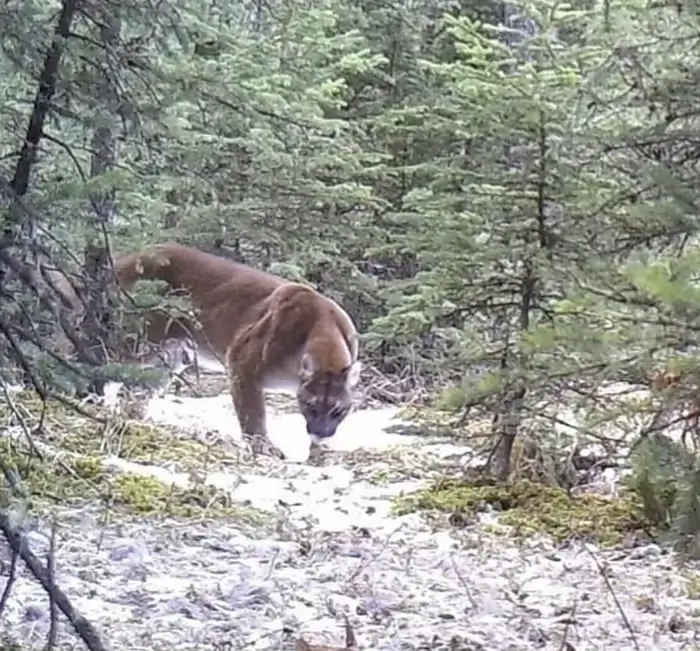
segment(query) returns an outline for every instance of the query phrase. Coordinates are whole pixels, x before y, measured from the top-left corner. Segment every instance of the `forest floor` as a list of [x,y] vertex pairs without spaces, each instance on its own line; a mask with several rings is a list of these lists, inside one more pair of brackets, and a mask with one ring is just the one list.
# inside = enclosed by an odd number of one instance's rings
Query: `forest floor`
[[[519,542],[495,533],[483,520],[457,529],[415,513],[398,517],[390,512],[396,496],[423,487],[468,450],[449,441],[388,432],[398,419],[395,408],[358,411],[347,417],[320,466],[305,463],[308,446],[301,416],[281,410],[268,416],[273,439],[292,460],[247,459],[235,451],[239,434],[228,395],[199,398],[167,396],[149,401],[143,418],[160,427],[113,431],[91,429],[81,421],[47,417],[41,446],[59,460],[46,484],[33,480],[43,494],[60,493],[52,508],[58,522],[54,578],[84,616],[96,624],[110,649],[168,651],[294,648],[298,636],[314,644],[344,645],[343,614],[347,614],[360,649],[443,649],[472,651],[694,649],[700,625],[700,573],[679,569],[673,556],[654,545],[606,551],[584,544],[557,545],[543,535]],[[50,623],[46,594],[22,566],[0,621],[0,632],[26,648],[42,648]],[[44,559],[50,543],[50,518],[34,515],[25,521],[32,550]],[[106,497],[86,487],[99,484],[108,470],[112,489],[131,510],[103,506]],[[84,481],[82,488],[60,489],[67,466]],[[76,648],[76,638],[62,621],[59,648]],[[8,550],[0,547],[4,579],[8,572]],[[179,493],[157,490],[172,483],[181,488]],[[120,475],[133,478],[118,485],[112,479]],[[156,477],[141,483],[133,477]],[[200,492],[186,491],[196,483]]]

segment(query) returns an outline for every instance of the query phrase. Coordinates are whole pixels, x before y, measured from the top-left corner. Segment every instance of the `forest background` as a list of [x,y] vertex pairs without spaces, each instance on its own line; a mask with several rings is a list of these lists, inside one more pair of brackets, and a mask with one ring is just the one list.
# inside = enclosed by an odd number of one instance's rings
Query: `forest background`
[[660,370],[684,374],[684,396],[696,393],[694,351],[700,306],[697,191],[700,37],[697,9],[693,4],[624,0],[567,4],[540,0],[516,5],[433,0],[377,3],[351,0],[199,2],[195,0],[143,2],[5,0],[0,9],[0,196],[3,220],[0,278],[3,372],[17,365],[35,386],[60,385],[67,365],[43,349],[67,318],[41,268],[55,266],[67,273],[90,306],[74,338],[80,352],[69,368],[105,368],[114,335],[108,254],[174,238],[313,285],[345,306],[361,330],[366,385],[385,403],[426,402],[456,414],[459,423],[480,410],[491,417],[503,449],[494,456],[500,474],[507,474],[512,439],[525,423],[537,423],[542,403],[575,398],[578,407],[597,407],[593,389],[614,381],[648,383]]

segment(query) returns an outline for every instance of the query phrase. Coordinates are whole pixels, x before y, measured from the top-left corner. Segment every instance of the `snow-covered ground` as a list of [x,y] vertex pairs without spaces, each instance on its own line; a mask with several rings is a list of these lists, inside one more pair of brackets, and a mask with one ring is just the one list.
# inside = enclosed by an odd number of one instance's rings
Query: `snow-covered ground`
[[[693,649],[700,626],[700,601],[689,597],[689,579],[676,569],[672,557],[653,545],[629,551],[607,552],[581,546],[559,549],[543,538],[518,545],[485,532],[480,525],[451,530],[437,530],[416,514],[398,517],[389,514],[393,497],[422,485],[424,471],[449,456],[469,451],[456,445],[386,432],[397,420],[394,408],[350,414],[329,447],[342,452],[321,466],[307,465],[308,445],[301,416],[294,414],[269,414],[270,437],[290,456],[290,461],[265,460],[234,473],[212,472],[203,479],[269,514],[268,533],[245,521],[102,523],[98,512],[62,512],[57,580],[83,614],[98,625],[113,649],[184,650],[292,648],[299,633],[312,643],[343,644],[343,612],[349,616],[360,649],[446,649],[479,651],[669,649]],[[213,432],[234,438],[241,437],[228,396],[182,399],[167,395],[150,401],[147,418],[182,428],[200,437]],[[0,626],[33,647],[43,644],[49,619],[44,592],[22,572]],[[111,458],[110,463],[184,484],[190,477]],[[37,553],[47,548],[47,526],[38,523],[29,540]],[[597,562],[606,565],[606,577],[602,578]]]
[[[231,406],[231,399],[226,395],[204,398],[183,398],[168,395],[150,402],[146,409],[145,417],[156,422],[182,426],[203,431],[218,431],[240,441],[241,432]],[[327,447],[333,450],[346,451],[362,448],[382,449],[407,442],[405,436],[384,432],[386,427],[396,422],[397,408],[390,408],[352,412],[339,426],[336,435],[329,441]],[[305,462],[309,454],[309,439],[306,433],[303,417],[297,413],[270,413],[268,417],[268,427],[271,440],[285,452],[290,461]]]

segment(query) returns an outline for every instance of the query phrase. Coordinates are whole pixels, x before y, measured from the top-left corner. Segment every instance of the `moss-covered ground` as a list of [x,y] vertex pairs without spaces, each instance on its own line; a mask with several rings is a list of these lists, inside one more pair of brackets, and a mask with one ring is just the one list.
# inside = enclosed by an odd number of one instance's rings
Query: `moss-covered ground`
[[[77,413],[69,406],[54,400],[47,401],[45,410],[36,396],[28,391],[13,395],[14,408],[5,402],[0,402],[0,428],[6,432],[0,439],[0,456],[5,466],[16,471],[28,500],[28,507],[39,511],[52,506],[74,506],[96,504],[131,515],[159,515],[171,517],[243,517],[253,520],[260,515],[251,509],[232,502],[225,492],[202,482],[191,481],[187,486],[179,486],[148,475],[116,470],[104,461],[109,456],[139,463],[166,467],[169,471],[186,473],[190,478],[239,465],[232,448],[220,442],[208,444],[191,439],[188,435],[142,422],[121,419],[93,406],[84,408],[95,418]],[[2,501],[9,499],[7,492]]]
[[489,506],[500,513],[499,522],[506,527],[489,527],[494,532],[521,538],[540,533],[549,534],[559,543],[575,539],[591,540],[605,547],[617,546],[628,536],[647,539],[651,526],[645,518],[640,500],[632,494],[609,498],[593,494],[569,495],[564,489],[526,480],[500,483],[486,476],[475,475],[462,479],[440,479],[427,488],[397,498],[393,511],[398,515],[414,512],[442,512],[450,515],[450,522],[469,522]]
[[[502,482],[476,470],[463,474],[460,468],[442,468],[427,488],[401,496],[395,500],[393,512],[398,515],[417,512],[437,522],[446,520],[453,526],[460,526],[477,521],[479,514],[491,509],[498,514],[498,525],[487,524],[482,526],[494,533],[522,539],[538,534],[549,535],[560,544],[570,540],[589,540],[605,547],[613,547],[625,542],[645,540],[656,537],[655,525],[646,517],[641,498],[638,492],[622,488],[617,497],[608,497],[591,492],[572,494],[557,485],[554,459],[532,437],[521,436],[516,440],[511,459],[512,471],[510,481]],[[493,445],[488,421],[461,425],[447,413],[435,408],[415,409],[402,409],[401,417],[417,427],[416,433],[447,439],[467,440],[476,454],[486,455]]]

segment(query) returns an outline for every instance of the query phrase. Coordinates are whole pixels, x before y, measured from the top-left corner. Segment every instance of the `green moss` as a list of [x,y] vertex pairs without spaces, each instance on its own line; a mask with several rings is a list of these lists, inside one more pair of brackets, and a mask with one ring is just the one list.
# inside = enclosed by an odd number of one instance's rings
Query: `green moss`
[[221,444],[207,445],[187,438],[187,434],[182,435],[161,427],[135,421],[125,421],[104,435],[101,442],[101,449],[121,458],[136,462],[152,464],[168,463],[169,467],[184,470],[199,470],[232,461],[229,451]]
[[[198,516],[223,517],[229,515],[240,515],[244,509],[235,506],[225,494],[212,486],[206,485],[182,488],[174,484],[168,485],[152,477],[128,473],[116,477],[111,485],[111,503],[123,506],[137,514],[155,514],[189,518]],[[245,509],[252,515],[252,510]]]
[[[185,433],[134,420],[121,419],[98,407],[88,405],[85,410],[103,422],[77,413],[68,406],[54,399],[47,400],[43,421],[41,417],[42,403],[32,392],[25,391],[15,394],[14,400],[21,409],[25,424],[32,430],[42,425],[35,437],[38,441],[71,454],[98,456],[107,454],[131,461],[152,464],[167,464],[170,469],[181,471],[195,471],[221,469],[234,463],[230,451],[221,443],[206,444],[194,441]],[[15,417],[9,406],[3,402],[0,406],[0,424],[15,425]]]
[[[106,453],[136,462],[167,464],[174,470],[193,471],[194,476],[234,462],[220,445],[209,446],[186,439],[164,429],[134,421],[108,421],[107,425],[77,414],[57,401],[48,401],[42,427],[34,431],[32,438],[42,454],[38,456],[21,434],[16,439],[8,436],[0,437],[0,455],[6,465],[16,471],[28,500],[26,506],[31,510],[41,511],[56,506],[81,506],[92,504],[109,507],[110,511],[140,516],[157,515],[188,518],[203,517],[233,517],[254,523],[264,517],[259,511],[232,502],[227,494],[209,485],[191,485],[185,488],[163,482],[151,476],[114,471],[104,467],[102,458]],[[40,422],[41,403],[33,394],[12,396],[28,428],[36,428]],[[6,403],[0,405],[0,423],[12,424],[15,417]],[[2,500],[11,499],[6,491]]]
[[87,457],[76,458],[73,462],[73,469],[80,478],[91,481],[98,482],[103,479],[103,474],[102,463],[100,459],[96,457]]
[[438,511],[456,514],[472,515],[482,510],[487,504],[502,512],[500,522],[510,527],[509,532],[518,537],[524,537],[539,533],[547,533],[560,542],[573,538],[592,538],[605,547],[618,545],[628,531],[646,536],[650,528],[648,521],[644,517],[640,500],[631,494],[613,499],[591,494],[587,494],[571,497],[562,489],[526,480],[503,483],[498,483],[486,477],[475,477],[467,480],[440,480],[430,487],[398,498],[394,505],[393,512],[399,515],[417,511]]
[[56,505],[73,506],[91,504],[108,505],[111,510],[134,515],[157,515],[188,518],[199,517],[232,517],[256,520],[261,515],[255,510],[235,503],[223,492],[210,485],[194,485],[185,488],[168,484],[150,476],[127,473],[116,474],[104,469],[99,458],[93,457],[63,458],[50,460],[33,457],[5,441],[0,452],[6,464],[17,471],[23,487],[29,497],[28,508],[41,511],[45,508]]
[[686,587],[687,591],[687,598],[696,600],[700,598],[700,577],[697,573],[693,573],[686,577],[687,581]]
[[378,486],[387,486],[390,482],[390,472],[386,469],[376,469],[367,477],[367,481],[371,484]]

